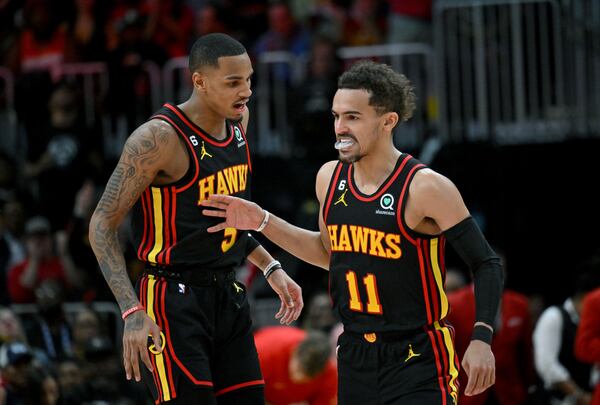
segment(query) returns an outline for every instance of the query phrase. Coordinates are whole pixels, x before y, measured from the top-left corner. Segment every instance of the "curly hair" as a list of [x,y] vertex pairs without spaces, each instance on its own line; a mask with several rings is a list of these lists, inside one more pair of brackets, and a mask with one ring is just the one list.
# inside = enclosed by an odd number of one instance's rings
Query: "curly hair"
[[400,122],[404,122],[411,118],[415,107],[415,102],[416,98],[412,84],[404,75],[395,71],[388,65],[367,60],[363,60],[356,63],[348,70],[342,74],[338,80],[338,89],[361,89],[366,90],[370,93],[369,104],[374,107],[379,114],[390,112],[397,112]]

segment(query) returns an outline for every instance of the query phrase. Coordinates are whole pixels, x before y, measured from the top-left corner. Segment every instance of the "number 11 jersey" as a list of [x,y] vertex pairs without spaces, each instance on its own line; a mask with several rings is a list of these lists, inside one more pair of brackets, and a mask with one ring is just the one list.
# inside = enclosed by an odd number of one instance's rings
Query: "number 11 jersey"
[[339,162],[335,169],[327,192],[323,209],[323,217],[331,243],[330,272],[330,292],[335,310],[340,317],[346,330],[358,333],[363,333],[412,330],[429,325],[446,317],[449,309],[444,289],[445,270],[444,263],[444,237],[419,234],[409,228],[404,219],[409,186],[417,171],[427,167],[407,154],[401,154],[393,171],[374,194],[368,195],[361,193],[353,180],[353,165]]

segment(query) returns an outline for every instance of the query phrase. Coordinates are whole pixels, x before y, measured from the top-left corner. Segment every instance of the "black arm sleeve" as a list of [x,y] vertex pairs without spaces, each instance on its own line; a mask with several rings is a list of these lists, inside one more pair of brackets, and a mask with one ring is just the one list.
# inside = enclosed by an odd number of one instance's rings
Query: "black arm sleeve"
[[249,233],[248,232],[248,236],[245,251],[246,257],[254,251],[257,247],[262,245]]
[[445,236],[459,255],[468,265],[473,275],[475,290],[476,314],[476,322],[483,322],[493,327],[497,315],[503,288],[504,277],[500,259],[489,245],[474,219],[470,216],[444,232]]

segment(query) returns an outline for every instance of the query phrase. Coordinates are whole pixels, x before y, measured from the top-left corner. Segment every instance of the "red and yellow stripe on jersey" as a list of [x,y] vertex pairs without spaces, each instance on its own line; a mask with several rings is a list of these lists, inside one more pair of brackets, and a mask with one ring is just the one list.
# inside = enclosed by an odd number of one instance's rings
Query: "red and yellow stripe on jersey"
[[144,218],[144,226],[142,239],[138,249],[138,258],[143,261],[157,264],[171,264],[170,258],[172,247],[177,243],[177,234],[175,225],[176,211],[176,191],[175,187],[167,187],[163,188],[153,187],[149,187],[144,192],[141,197],[142,206]]

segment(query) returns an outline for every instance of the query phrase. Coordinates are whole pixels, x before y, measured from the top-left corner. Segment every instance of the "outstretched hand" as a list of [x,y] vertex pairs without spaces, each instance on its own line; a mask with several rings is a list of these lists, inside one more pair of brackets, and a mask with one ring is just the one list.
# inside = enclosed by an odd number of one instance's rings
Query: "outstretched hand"
[[463,357],[462,365],[468,377],[468,382],[465,391],[465,395],[472,396],[480,394],[495,383],[495,359],[489,344],[479,340],[472,340],[469,345]]
[[265,211],[258,205],[250,201],[236,197],[226,195],[212,194],[208,199],[200,202],[200,204],[206,207],[210,207],[215,209],[203,209],[202,213],[208,216],[221,218],[225,221],[209,228],[207,230],[212,233],[220,231],[226,228],[235,228],[239,230],[254,230],[259,227],[265,215]]
[[270,285],[278,295],[281,301],[281,306],[275,317],[282,324],[288,325],[294,321],[297,320],[304,306],[301,287],[290,278],[284,270],[280,269],[272,273],[272,274],[267,280]]
[[130,380],[132,375],[138,383],[141,379],[140,366],[140,361],[145,364],[149,371],[153,371],[152,364],[149,356],[148,341],[148,335],[153,337],[154,350],[159,354],[162,350],[162,346],[160,330],[156,323],[143,311],[137,311],[126,318],[125,321],[123,337],[123,361],[127,379]]

